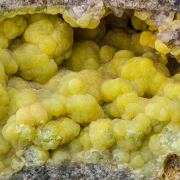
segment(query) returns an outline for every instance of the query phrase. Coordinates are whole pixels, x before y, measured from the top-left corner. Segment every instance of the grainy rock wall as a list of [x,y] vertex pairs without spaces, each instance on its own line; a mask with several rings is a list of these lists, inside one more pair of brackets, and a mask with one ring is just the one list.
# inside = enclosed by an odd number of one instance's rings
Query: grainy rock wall
[[76,6],[78,6],[84,4],[84,7],[89,6],[87,5],[97,4],[97,2],[102,1],[106,7],[112,8],[112,9],[116,7],[126,9],[144,9],[149,10],[168,11],[175,11],[179,12],[180,10],[180,0],[132,0],[0,0],[0,12],[10,11],[15,9],[29,6],[34,7],[42,7],[46,8],[47,6],[54,5]]

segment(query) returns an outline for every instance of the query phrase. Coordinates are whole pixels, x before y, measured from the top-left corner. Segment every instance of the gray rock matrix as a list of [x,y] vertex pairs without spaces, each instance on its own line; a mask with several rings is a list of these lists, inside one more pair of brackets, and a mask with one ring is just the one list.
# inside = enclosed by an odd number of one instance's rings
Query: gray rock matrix
[[122,9],[144,9],[149,10],[168,11],[173,11],[180,12],[180,0],[0,0],[0,13],[20,8],[29,6],[34,7],[42,7],[46,8],[48,6],[57,5],[74,6],[78,6],[84,4],[88,6],[90,4],[96,4],[100,1],[102,1],[106,7],[108,7],[111,9],[119,7]]
[[113,170],[110,167],[102,165],[86,164],[77,164],[67,163],[63,165],[58,167],[47,166],[35,167],[26,168],[24,169],[20,172],[12,176],[9,180],[141,180],[141,178],[137,178],[134,174],[127,169]]

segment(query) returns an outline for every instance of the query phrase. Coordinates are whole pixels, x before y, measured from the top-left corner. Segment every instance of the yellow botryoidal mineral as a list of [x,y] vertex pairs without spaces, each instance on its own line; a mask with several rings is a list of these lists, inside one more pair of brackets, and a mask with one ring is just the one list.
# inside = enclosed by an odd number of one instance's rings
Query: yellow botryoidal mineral
[[[19,16],[0,22],[0,127],[1,131],[0,138],[0,173],[8,169],[15,171],[21,170],[24,166],[41,165],[48,163],[59,165],[67,161],[82,161],[86,163],[97,163],[104,158],[112,160],[114,164],[127,166],[138,171],[148,167],[149,163],[155,162],[159,156],[168,152],[180,152],[179,145],[172,146],[169,140],[175,134],[179,133],[180,113],[180,76],[179,69],[173,65],[178,64],[180,59],[180,48],[176,45],[171,45],[157,38],[156,33],[160,33],[166,29],[165,25],[158,27],[150,20],[151,13],[143,11],[136,11],[134,15],[125,13],[120,20],[123,25],[114,27],[108,22],[108,18],[104,18],[102,22],[98,19],[94,19],[94,14],[83,14],[82,17],[73,18],[65,9],[63,13],[64,20],[56,15],[48,15],[42,14]],[[168,20],[169,27],[177,29],[179,22],[179,14],[175,15],[171,14]],[[103,11],[99,11],[98,17],[103,17]],[[172,134],[165,133],[168,129],[172,130]],[[131,30],[128,26],[127,20],[129,19]],[[172,17],[176,18],[171,22]]]

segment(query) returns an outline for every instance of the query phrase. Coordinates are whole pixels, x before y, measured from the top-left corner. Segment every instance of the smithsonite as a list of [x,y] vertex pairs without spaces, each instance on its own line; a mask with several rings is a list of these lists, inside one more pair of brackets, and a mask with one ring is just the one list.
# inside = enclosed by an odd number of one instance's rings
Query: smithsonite
[[[50,14],[35,14],[33,10],[29,9],[29,14],[15,16],[15,13],[8,14],[8,18],[0,21],[0,144],[0,173],[8,168],[13,171],[19,171],[25,166],[40,166],[46,164],[59,165],[68,161],[90,163],[95,164],[105,160],[119,167],[125,165],[134,170],[141,171],[152,162],[157,162],[159,156],[168,154],[170,152],[180,154],[180,148],[178,139],[180,130],[180,91],[179,70],[172,65],[176,60],[178,65],[179,46],[173,47],[158,39],[155,33],[154,25],[149,18],[149,14],[142,12],[136,12],[135,15],[126,14],[120,20],[127,26],[113,27],[106,17],[100,24],[99,19],[94,19],[94,14],[84,14],[80,17],[72,17],[66,9],[57,7],[45,9]],[[63,15],[65,21],[59,16],[54,14],[60,11]],[[97,17],[102,17],[105,12],[101,9]],[[128,27],[127,18],[132,26]],[[169,60],[170,54],[175,58]],[[19,14],[25,14],[23,9]],[[45,11],[42,9],[36,12]]]

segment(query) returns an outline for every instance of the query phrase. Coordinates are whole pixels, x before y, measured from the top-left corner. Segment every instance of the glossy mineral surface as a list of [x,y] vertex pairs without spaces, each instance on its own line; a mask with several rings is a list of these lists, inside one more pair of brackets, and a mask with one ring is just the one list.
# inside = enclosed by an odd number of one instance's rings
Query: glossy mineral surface
[[[178,68],[180,59],[180,46],[170,45],[158,39],[155,34],[159,29],[142,13],[136,11],[135,15],[127,13],[121,18],[115,19],[119,24],[115,29],[112,25],[112,17],[104,18],[96,29],[88,29],[72,28],[58,16],[52,15],[34,15],[18,16],[0,22],[0,126],[1,130],[0,139],[0,172],[7,173],[20,170],[25,166],[40,165],[47,163],[60,164],[68,160],[90,163],[97,163],[103,159],[107,159],[116,165],[126,165],[132,169],[141,170],[146,174],[155,173],[155,166],[160,156],[172,152],[180,155],[180,72]],[[180,23],[179,14],[173,16],[175,22]]]

